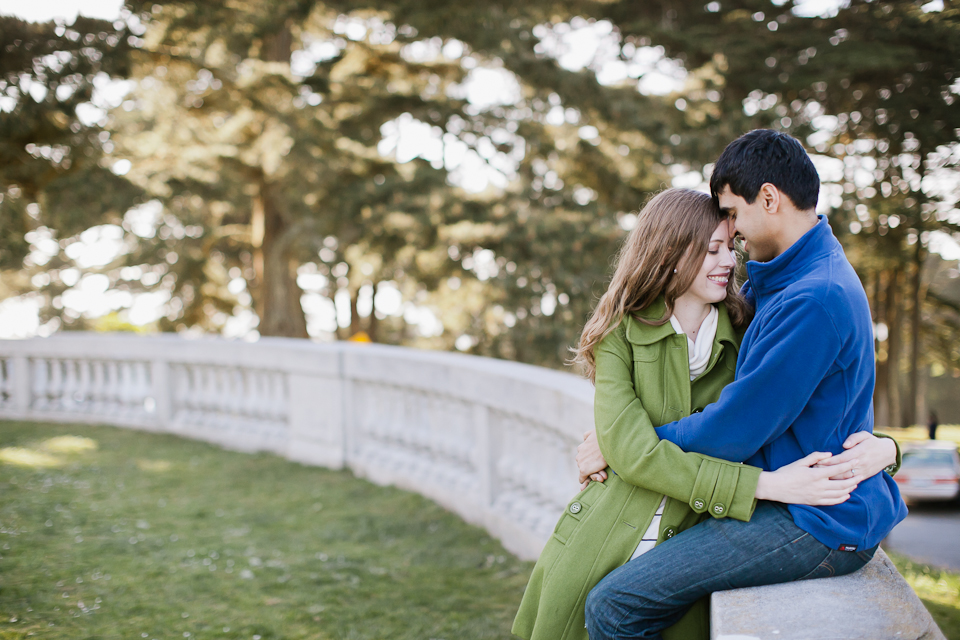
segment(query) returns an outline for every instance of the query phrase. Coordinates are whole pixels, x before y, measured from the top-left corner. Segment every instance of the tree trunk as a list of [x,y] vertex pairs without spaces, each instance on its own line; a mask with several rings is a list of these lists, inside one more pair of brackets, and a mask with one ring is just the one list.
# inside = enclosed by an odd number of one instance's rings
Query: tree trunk
[[292,20],[288,19],[282,27],[276,32],[265,37],[262,43],[259,57],[263,60],[269,62],[289,62],[291,56],[293,44],[293,38],[291,28],[292,24]]
[[911,331],[909,381],[910,396],[906,405],[907,415],[907,425],[913,425],[922,422],[925,418],[922,407],[923,401],[920,385],[920,337],[922,329],[921,307],[923,280],[923,270],[925,258],[923,244],[918,236],[913,257],[913,269],[911,285]]
[[927,283],[924,277],[927,258],[930,253],[917,237],[917,249],[913,257],[914,263],[913,304],[913,316],[911,322],[913,329],[911,336],[910,367],[910,379],[913,396],[914,417],[913,424],[925,424],[927,417],[926,386],[925,381],[928,367],[924,365],[922,352],[923,346],[923,302],[927,296]]
[[[255,268],[259,268],[258,278],[259,290],[257,310],[260,317],[259,332],[265,336],[275,336],[307,338],[306,322],[300,299],[302,292],[296,282],[298,263],[289,253],[296,234],[284,209],[282,186],[269,178],[260,166],[255,170],[257,191],[252,222]],[[291,54],[292,37],[289,20],[278,32],[264,39],[260,54],[262,60],[274,62],[288,62]],[[258,233],[260,242],[257,247]]]
[[[874,396],[874,426],[886,426],[890,424],[887,385],[889,366],[889,361],[885,343],[876,340],[876,376]],[[885,309],[883,280],[889,275],[885,272],[879,270],[874,273],[873,284],[872,315],[875,325],[885,321]]]
[[259,333],[265,336],[273,336],[307,338],[306,322],[300,299],[302,292],[296,281],[298,263],[289,256],[289,248],[296,236],[283,212],[278,186],[270,182],[261,173],[255,198],[254,215],[262,216],[263,237],[259,247],[254,246],[254,265],[262,270],[258,274],[258,303],[256,307],[260,318]]
[[898,266],[891,270],[886,289],[886,323],[888,327],[887,356],[887,377],[886,384],[888,400],[888,424],[892,427],[903,427],[903,415],[901,407],[901,395],[899,381],[902,335],[900,304],[901,267]]
[[923,366],[920,370],[918,378],[918,391],[916,407],[916,419],[915,424],[925,425],[928,417],[927,392],[928,386],[928,381],[930,374],[929,366]]
[[350,291],[350,337],[357,335],[362,330],[358,310],[358,301],[359,291]]
[[377,293],[381,282],[376,282],[373,286],[373,303],[368,322],[368,334],[372,342],[378,342],[379,323],[379,319],[377,316],[377,311],[375,302]]

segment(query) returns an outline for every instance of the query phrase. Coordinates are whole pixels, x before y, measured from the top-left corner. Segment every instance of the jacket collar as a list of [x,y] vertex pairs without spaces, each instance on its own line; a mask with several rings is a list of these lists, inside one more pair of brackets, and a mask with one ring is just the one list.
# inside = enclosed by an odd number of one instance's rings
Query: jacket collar
[[[626,328],[626,340],[632,344],[639,345],[650,345],[677,334],[669,321],[659,326],[646,324],[632,316],[627,316],[624,320]],[[716,343],[726,342],[738,353],[738,335],[731,323],[726,305],[720,304],[718,308],[719,313],[717,331],[715,339]],[[666,309],[664,300],[661,296],[653,304],[639,312],[637,316],[649,320],[657,320],[663,317]]]
[[[662,325],[649,325],[632,316],[628,316],[624,320],[626,324],[626,337],[628,342],[639,345],[646,345],[653,344],[670,336],[676,334],[669,320]],[[662,296],[649,306],[635,314],[644,320],[653,321],[663,318],[666,310],[665,302]]]
[[779,291],[797,280],[817,262],[840,248],[840,244],[833,234],[827,218],[821,214],[816,225],[784,252],[768,262],[748,261],[746,266],[748,277],[749,287],[758,298]]

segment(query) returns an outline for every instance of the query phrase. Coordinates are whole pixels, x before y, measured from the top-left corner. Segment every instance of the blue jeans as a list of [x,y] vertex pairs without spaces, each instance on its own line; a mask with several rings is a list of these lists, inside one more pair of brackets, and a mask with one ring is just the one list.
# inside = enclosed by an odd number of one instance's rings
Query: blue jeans
[[608,574],[589,594],[586,603],[586,620],[591,640],[638,638],[659,639],[662,631],[678,621],[693,603],[712,592],[852,573],[870,561],[877,548],[854,552],[832,550],[796,526],[787,508],[779,503],[759,501],[751,521],[745,522],[729,519],[711,519],[685,531]]

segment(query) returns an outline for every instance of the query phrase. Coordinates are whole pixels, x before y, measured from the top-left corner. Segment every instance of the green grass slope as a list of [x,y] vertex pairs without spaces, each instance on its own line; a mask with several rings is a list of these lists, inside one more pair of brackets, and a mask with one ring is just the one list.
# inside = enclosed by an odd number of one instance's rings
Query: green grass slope
[[[170,436],[104,427],[0,422],[0,640],[39,638],[55,640],[134,639],[356,640],[375,639],[445,640],[510,638],[509,629],[532,565],[516,560],[488,535],[418,495],[368,483],[349,474],[299,465],[271,455],[241,454]],[[893,553],[889,554],[951,640],[960,640],[960,575],[921,565]]]
[[0,639],[246,639],[437,639],[510,638],[509,629],[532,565],[516,560],[488,535],[418,495],[368,483],[349,474],[298,465],[270,455],[245,455],[178,438],[107,427],[61,426],[0,422]]

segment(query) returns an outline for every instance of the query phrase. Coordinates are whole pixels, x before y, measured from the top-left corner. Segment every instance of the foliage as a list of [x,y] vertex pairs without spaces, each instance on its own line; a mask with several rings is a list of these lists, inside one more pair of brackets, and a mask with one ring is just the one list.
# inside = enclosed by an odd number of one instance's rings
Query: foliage
[[[349,322],[308,332],[344,338],[364,330],[376,341],[469,351],[560,367],[600,292],[633,210],[679,175],[693,185],[728,141],[752,127],[769,126],[795,134],[840,168],[823,192],[824,207],[865,283],[878,322],[889,328],[890,340],[878,342],[880,389],[889,424],[918,419],[912,401],[900,402],[901,366],[909,372],[908,396],[919,396],[918,371],[931,362],[960,373],[960,354],[953,349],[960,321],[948,284],[926,267],[929,244],[937,233],[957,234],[955,195],[920,186],[956,172],[958,9],[929,10],[916,2],[854,0],[831,17],[802,17],[794,4],[749,0],[727,3],[532,2],[519,4],[286,0],[270,2],[128,2],[120,25],[129,45],[103,56],[132,81],[126,101],[103,119],[100,167],[129,162],[123,178],[105,171],[82,185],[144,206],[123,218],[125,251],[114,263],[95,267],[115,289],[166,296],[161,330],[225,331],[241,317],[263,335],[308,335],[304,306],[336,305]],[[90,321],[62,307],[60,272],[75,266],[61,251],[33,283],[68,327],[89,327]],[[564,36],[594,30],[612,53],[580,68],[561,62]],[[460,189],[467,166],[450,159],[461,148],[502,172],[503,182],[477,194]],[[638,61],[660,57],[684,79],[668,94],[637,90],[651,71]],[[483,70],[516,87],[509,98],[466,95],[471,78]],[[403,122],[437,143],[417,158],[390,146]],[[106,220],[86,200],[70,209],[90,227]],[[377,300],[391,289],[403,303],[388,315]],[[602,62],[628,69],[619,80],[601,79]],[[430,329],[417,319],[428,309],[442,319],[442,330]],[[38,210],[45,216],[56,196],[71,191],[53,188]],[[17,232],[6,250],[22,257],[26,246]],[[64,225],[55,234],[65,245],[80,228]],[[146,211],[157,213],[146,229],[132,219]],[[124,189],[104,188],[103,176],[125,183]],[[102,26],[77,23],[91,33]]]
[[[196,638],[506,638],[531,566],[508,555],[495,540],[418,495],[372,485],[347,473],[310,468],[269,456],[233,453],[176,438],[103,427],[52,426],[9,422],[0,424],[0,452],[17,448],[54,458],[55,466],[42,468],[26,457],[0,463],[0,543],[0,638]],[[84,439],[63,439],[66,434],[83,434]],[[92,441],[99,447],[77,447]]]
[[[264,334],[304,335],[304,326],[280,328],[268,322],[272,305],[266,293],[286,288],[292,301],[300,298],[292,270],[305,263],[326,279],[325,296],[348,291],[352,310],[351,334],[360,329],[356,299],[364,285],[376,290],[383,281],[398,283],[408,298],[467,311],[435,345],[448,348],[461,332],[472,338],[477,351],[538,362],[558,363],[592,304],[592,285],[601,279],[621,233],[613,213],[635,209],[649,191],[658,189],[666,175],[651,165],[652,175],[624,165],[623,154],[644,141],[636,129],[640,112],[646,127],[662,135],[662,123],[651,117],[664,107],[624,87],[604,90],[589,73],[573,74],[534,54],[529,30],[535,22],[507,20],[495,6],[475,8],[486,29],[466,28],[474,22],[448,19],[456,7],[424,12],[422,5],[396,6],[393,22],[382,22],[383,13],[355,7],[347,18],[322,5],[248,5],[239,20],[234,9],[229,20],[214,6],[170,3],[142,19],[152,24],[136,74],[151,91],[139,99],[148,106],[117,120],[118,153],[135,160],[131,178],[163,199],[179,224],[202,228],[195,243],[180,235],[165,242],[160,254],[173,250],[184,259],[169,270],[176,276],[173,295],[183,302],[183,314],[171,313],[169,327],[195,325],[216,328],[237,301],[221,294],[231,269],[245,277]],[[443,161],[399,163],[377,154],[378,131],[401,115],[440,129],[446,145],[456,141],[503,164],[507,156],[519,158],[514,187],[472,198],[446,181]],[[507,67],[522,82],[519,102],[478,109],[456,95],[470,67],[479,63]],[[580,139],[577,126],[550,126],[543,119],[558,103],[552,87],[566,84],[575,98],[576,125],[592,123],[603,128],[606,140],[597,146]],[[294,74],[289,51],[263,65],[264,44],[277,38],[294,39],[300,55],[319,42],[330,49],[307,78]],[[292,261],[285,286],[265,286],[271,251],[278,261]],[[432,45],[436,39],[459,46],[420,60],[412,47]],[[611,115],[606,93],[614,95],[629,117],[623,122],[600,122]],[[553,307],[571,306],[555,318],[541,311],[545,295]],[[473,266],[492,251],[495,262],[484,271]],[[284,230],[270,248],[271,218]],[[296,317],[300,310],[283,306],[284,318]],[[373,313],[367,331],[379,339]],[[366,34],[351,38],[344,24]],[[189,49],[180,42],[201,42],[203,46]]]
[[106,220],[117,220],[136,198],[137,189],[105,168],[100,162],[111,144],[98,125],[78,117],[77,108],[84,104],[88,115],[97,111],[89,105],[94,87],[114,76],[124,77],[130,72],[126,55],[129,49],[127,25],[80,18],[69,28],[51,23],[35,24],[0,15],[0,46],[4,47],[0,63],[0,211],[0,278],[12,294],[29,288],[16,272],[25,269],[36,273],[38,265],[28,257],[31,233],[53,230],[53,237],[66,238]]

